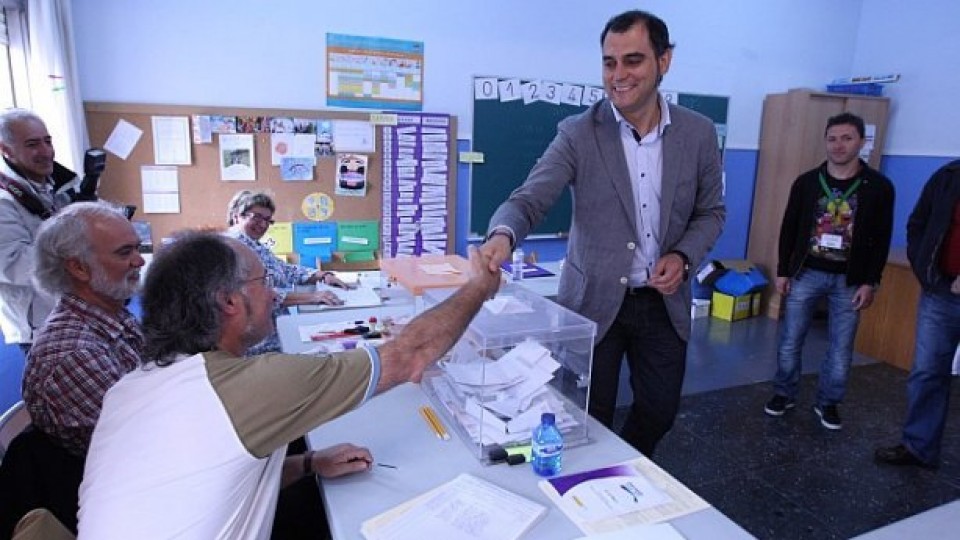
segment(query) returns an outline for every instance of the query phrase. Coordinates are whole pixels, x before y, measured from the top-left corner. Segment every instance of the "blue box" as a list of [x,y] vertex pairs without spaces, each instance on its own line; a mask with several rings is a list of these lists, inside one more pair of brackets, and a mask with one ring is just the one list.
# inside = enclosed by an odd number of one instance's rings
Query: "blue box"
[[732,269],[728,269],[714,284],[715,290],[730,296],[738,297],[762,290],[768,284],[767,280],[759,270],[753,267],[745,271],[740,271]]
[[874,96],[881,96],[883,91],[883,85],[876,83],[865,83],[861,84],[827,84],[827,92]]

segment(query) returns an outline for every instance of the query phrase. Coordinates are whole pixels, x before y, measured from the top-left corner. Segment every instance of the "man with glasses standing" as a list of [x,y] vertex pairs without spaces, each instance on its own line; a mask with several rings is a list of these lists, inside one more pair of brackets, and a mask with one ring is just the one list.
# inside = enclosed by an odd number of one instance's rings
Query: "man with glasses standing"
[[[227,236],[238,239],[255,252],[266,269],[277,293],[274,302],[274,318],[285,313],[287,306],[322,304],[337,305],[344,303],[331,291],[317,291],[301,292],[288,290],[296,285],[321,283],[342,288],[349,288],[332,272],[327,272],[285,262],[276,257],[260,240],[274,222],[273,217],[276,207],[271,198],[264,193],[256,193],[244,190],[239,192],[233,197],[228,206],[228,228]],[[278,335],[275,330],[271,335],[252,347],[248,354],[253,355],[268,352],[279,352],[281,349]]]

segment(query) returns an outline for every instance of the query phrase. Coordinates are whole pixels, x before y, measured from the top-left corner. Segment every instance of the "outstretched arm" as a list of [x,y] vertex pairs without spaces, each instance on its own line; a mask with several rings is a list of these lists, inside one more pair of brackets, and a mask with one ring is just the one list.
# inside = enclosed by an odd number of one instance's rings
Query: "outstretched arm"
[[375,393],[380,393],[404,382],[419,382],[425,368],[437,360],[453,346],[486,300],[493,297],[499,287],[501,274],[499,268],[491,271],[489,258],[471,245],[470,250],[471,275],[470,280],[445,301],[415,318],[397,337],[378,348],[381,364],[381,372]]

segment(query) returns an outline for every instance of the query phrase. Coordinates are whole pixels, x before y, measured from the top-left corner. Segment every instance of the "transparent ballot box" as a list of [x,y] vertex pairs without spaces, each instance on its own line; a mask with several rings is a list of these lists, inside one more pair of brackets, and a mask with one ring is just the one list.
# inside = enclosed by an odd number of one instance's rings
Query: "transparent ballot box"
[[[446,357],[424,375],[421,386],[445,421],[479,460],[488,461],[488,451],[498,445],[502,447],[530,445],[531,433],[545,411],[554,413],[566,447],[584,444],[589,441],[586,421],[594,339],[596,332],[595,323],[521,286],[509,284],[492,300],[485,303],[460,340]],[[452,293],[453,289],[436,289],[424,291],[424,306],[429,307],[441,302]]]

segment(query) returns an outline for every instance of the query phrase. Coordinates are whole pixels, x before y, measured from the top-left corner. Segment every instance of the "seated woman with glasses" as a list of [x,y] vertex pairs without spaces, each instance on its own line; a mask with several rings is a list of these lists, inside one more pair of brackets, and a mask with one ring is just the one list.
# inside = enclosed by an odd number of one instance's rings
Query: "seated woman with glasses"
[[[238,239],[252,249],[258,255],[266,270],[269,277],[268,281],[277,290],[274,317],[285,313],[285,308],[290,306],[320,304],[339,305],[343,303],[336,295],[329,291],[289,291],[293,285],[323,283],[335,287],[350,288],[333,273],[288,263],[277,258],[260,240],[274,221],[275,204],[268,195],[244,190],[237,193],[231,200],[228,206],[228,226],[227,235]],[[249,355],[280,351],[279,338],[275,332],[246,352]]]

